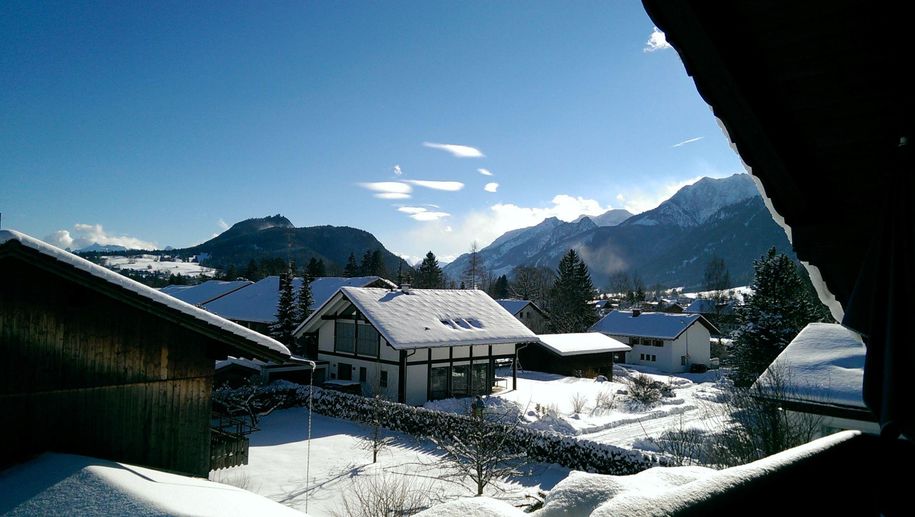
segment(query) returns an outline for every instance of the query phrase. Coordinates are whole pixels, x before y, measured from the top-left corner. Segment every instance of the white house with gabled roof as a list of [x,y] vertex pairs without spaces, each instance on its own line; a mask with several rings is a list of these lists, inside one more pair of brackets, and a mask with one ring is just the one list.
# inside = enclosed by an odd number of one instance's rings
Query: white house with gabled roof
[[688,371],[693,364],[710,365],[710,335],[718,330],[700,314],[683,314],[656,312],[643,312],[637,309],[629,311],[612,311],[592,326],[589,330],[605,334],[631,346],[632,350],[626,353],[626,363],[650,366],[664,372],[672,373]]
[[317,339],[317,359],[329,362],[329,377],[332,381],[360,383],[364,392],[379,393],[392,400],[418,405],[432,399],[491,393],[493,387],[496,359],[515,359],[517,344],[538,341],[535,334],[505,310],[485,292],[477,290],[397,289],[342,287],[295,330],[296,339],[309,335]]

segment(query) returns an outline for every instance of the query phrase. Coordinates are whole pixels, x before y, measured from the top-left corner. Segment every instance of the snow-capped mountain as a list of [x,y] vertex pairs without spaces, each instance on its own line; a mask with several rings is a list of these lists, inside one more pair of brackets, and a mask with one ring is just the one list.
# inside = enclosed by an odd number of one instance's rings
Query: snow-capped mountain
[[596,216],[588,216],[582,215],[573,222],[577,222],[586,217],[590,219],[598,226],[615,226],[619,224],[633,216],[633,214],[627,210],[623,209],[613,209]]
[[684,187],[657,207],[632,217],[620,224],[629,225],[673,225],[683,227],[695,226],[703,223],[722,208],[759,195],[756,185],[748,174],[735,174],[729,177],[718,179],[704,178],[691,185]]
[[78,253],[105,252],[119,252],[128,251],[128,248],[118,245],[104,245],[97,243],[93,243],[75,251]]
[[[596,286],[603,286],[610,276],[619,272],[638,274],[647,285],[658,283],[668,286],[701,287],[705,267],[712,256],[723,258],[735,283],[748,283],[752,275],[752,262],[773,245],[781,252],[794,256],[784,232],[772,219],[749,176],[741,174],[722,179],[705,178],[683,189],[654,209],[632,217],[617,225],[597,225],[587,216],[568,223],[552,217],[535,226],[508,232],[480,251],[479,256],[485,268],[495,275],[510,274],[515,266],[530,265],[555,268],[563,254],[570,249],[577,249],[589,267]],[[442,269],[453,278],[459,278],[469,261],[466,253]]]

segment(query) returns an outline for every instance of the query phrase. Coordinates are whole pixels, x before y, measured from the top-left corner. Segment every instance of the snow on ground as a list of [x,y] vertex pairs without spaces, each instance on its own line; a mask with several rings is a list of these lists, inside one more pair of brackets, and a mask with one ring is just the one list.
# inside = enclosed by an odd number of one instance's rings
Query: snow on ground
[[233,487],[204,480],[116,462],[69,454],[46,453],[28,462],[0,472],[0,515],[24,516],[43,515],[132,515],[153,516],[176,515],[223,516],[240,515],[297,515],[301,514],[260,496]]
[[202,266],[197,262],[163,261],[157,255],[142,254],[144,255],[126,256],[107,256],[101,257],[105,266],[115,270],[122,269],[128,270],[153,272],[167,274],[180,274],[184,276],[204,276],[211,277],[215,275],[215,269]]
[[[739,303],[743,303],[746,295],[753,295],[753,289],[749,286],[739,286],[727,289],[723,291],[726,295],[735,299]],[[681,293],[682,296],[690,299],[703,298],[712,298],[717,295],[720,291],[710,290],[711,291],[691,292],[685,292]]]
[[[628,448],[643,447],[647,438],[657,438],[666,430],[695,427],[708,431],[719,429],[722,418],[710,418],[710,414],[717,415],[716,409],[720,409],[723,392],[718,384],[719,376],[717,370],[699,374],[662,374],[649,367],[626,365],[624,369],[618,365],[615,369],[614,380],[601,382],[588,378],[579,378],[532,371],[518,371],[518,390],[509,389],[486,398],[487,412],[502,414],[512,411],[506,402],[515,403],[530,427]],[[663,398],[649,408],[635,402],[622,393],[628,389],[624,379],[634,373],[640,373],[672,386],[673,397]],[[427,403],[424,407],[447,412],[469,414],[470,399],[447,399]],[[584,398],[584,410],[579,413],[573,411],[575,397]],[[597,408],[599,396],[611,402]],[[510,370],[500,371],[496,375],[510,377]]]
[[[293,408],[274,412],[259,421],[260,430],[250,435],[249,465],[211,472],[212,480],[244,488],[295,509],[320,517],[341,511],[344,499],[353,501],[352,490],[370,490],[373,482],[377,485],[384,480],[403,479],[414,489],[427,495],[430,505],[474,495],[476,491],[453,477],[443,464],[441,451],[430,442],[401,433],[385,432],[394,441],[380,453],[378,464],[372,465],[371,451],[362,449],[360,445],[372,430],[367,426],[349,421],[314,414],[309,468],[307,432],[308,412],[303,408]],[[570,473],[568,469],[555,465],[533,463],[523,466],[523,475],[487,488],[485,494],[513,505],[529,502],[524,495],[535,494],[539,489],[548,490]],[[310,485],[306,487],[306,468],[309,472]]]

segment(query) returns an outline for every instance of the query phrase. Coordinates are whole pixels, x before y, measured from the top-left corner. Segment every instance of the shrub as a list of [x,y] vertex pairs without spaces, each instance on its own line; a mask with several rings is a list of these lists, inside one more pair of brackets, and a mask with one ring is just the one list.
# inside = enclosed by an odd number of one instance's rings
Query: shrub
[[627,379],[627,383],[629,395],[632,399],[644,405],[648,406],[657,402],[662,396],[663,383],[653,380],[650,376],[637,374],[631,376]]

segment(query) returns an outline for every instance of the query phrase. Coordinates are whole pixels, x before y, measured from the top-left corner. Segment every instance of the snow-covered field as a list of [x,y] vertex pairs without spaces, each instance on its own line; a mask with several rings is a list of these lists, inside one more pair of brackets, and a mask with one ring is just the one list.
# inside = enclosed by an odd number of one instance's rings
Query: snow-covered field
[[[378,463],[373,465],[371,452],[360,447],[370,432],[370,428],[364,425],[320,415],[313,415],[310,466],[307,436],[308,412],[303,408],[293,408],[275,412],[261,419],[258,432],[252,433],[248,465],[213,472],[209,479],[243,488],[288,506],[316,516],[331,515],[342,510],[344,498],[353,501],[353,490],[367,490],[368,485],[383,478],[405,480],[410,486],[426,495],[430,505],[475,494],[475,489],[452,477],[443,462],[441,452],[430,442],[400,433],[388,432],[393,442],[380,453]],[[569,470],[560,466],[533,463],[523,466],[523,475],[487,488],[486,495],[514,504],[525,503],[525,494],[536,494],[538,489],[548,490],[569,474]]]
[[108,256],[102,257],[103,263],[106,267],[113,269],[120,269],[151,272],[166,274],[180,274],[184,276],[204,276],[211,277],[215,275],[216,271],[215,269],[202,266],[196,262],[164,261],[155,255],[144,254],[127,257],[117,256]]
[[[715,371],[699,374],[661,374],[649,368],[638,367],[638,372],[629,364],[625,368],[617,367],[613,382],[599,382],[593,379],[570,377],[532,371],[518,372],[518,390],[510,389],[488,397],[487,404],[494,411],[510,411],[505,401],[516,403],[530,427],[628,448],[638,447],[649,438],[656,438],[667,429],[697,427],[707,431],[715,429],[723,419],[708,416],[720,414],[722,390],[718,384],[719,373]],[[649,407],[636,403],[623,393],[627,388],[624,378],[633,373],[641,373],[673,387],[673,397],[666,397]],[[468,413],[470,399],[447,399],[428,403],[424,407],[456,413]],[[576,413],[573,409],[575,397],[584,400],[582,411]],[[499,375],[510,377],[510,371],[499,371]]]
[[[372,483],[403,483],[410,489],[423,494],[426,504],[437,504],[475,494],[470,481],[455,478],[445,463],[441,450],[430,442],[401,433],[386,432],[392,443],[380,453],[378,464],[372,464],[371,451],[363,448],[371,429],[364,424],[313,414],[311,450],[307,439],[308,411],[302,407],[273,412],[260,421],[260,431],[252,433],[248,465],[214,472],[210,479],[249,490],[290,507],[316,515],[331,515],[342,510],[344,501],[354,501],[354,492],[371,490]],[[487,412],[521,413],[528,426],[618,446],[651,450],[650,438],[656,438],[666,430],[697,426],[707,431],[718,419],[704,420],[717,404],[723,392],[717,383],[718,373],[665,375],[640,368],[644,374],[672,386],[673,396],[646,408],[618,392],[627,388],[623,378],[636,372],[619,368],[613,382],[562,376],[531,371],[519,372],[518,387],[487,398]],[[533,501],[526,496],[550,489],[569,475],[569,469],[554,465],[534,463],[525,466],[521,475],[486,488],[486,495],[512,505],[521,505]],[[448,399],[427,404],[431,409],[468,414],[471,399]],[[575,396],[584,399],[584,408],[577,414],[573,409]],[[596,407],[598,399],[612,400],[611,407]]]

